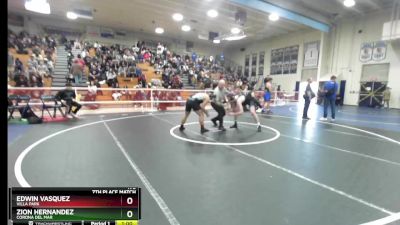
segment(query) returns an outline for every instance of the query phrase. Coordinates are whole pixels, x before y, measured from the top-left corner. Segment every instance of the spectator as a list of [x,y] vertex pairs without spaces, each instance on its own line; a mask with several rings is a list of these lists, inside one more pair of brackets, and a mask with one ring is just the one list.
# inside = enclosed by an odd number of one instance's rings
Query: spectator
[[18,87],[27,87],[29,86],[28,81],[26,77],[23,73],[19,71],[15,71],[13,79],[16,84],[15,86]]
[[385,104],[387,105],[387,109],[390,109],[389,105],[391,94],[390,89],[391,89],[390,87],[386,87],[385,91],[383,93],[383,106],[384,108]]
[[117,76],[114,70],[110,69],[107,65],[106,71],[107,83],[109,87],[112,87],[116,81],[115,81]]
[[332,120],[330,121],[335,121],[335,106],[336,94],[338,90],[338,85],[336,82],[336,76],[332,75],[330,81],[325,82],[323,91],[324,95],[324,114],[322,118],[319,120],[326,121],[327,121],[328,111],[328,106],[330,105],[331,110],[331,114]]
[[74,78],[75,84],[79,84],[81,81],[83,73],[83,67],[81,63],[76,59],[73,63],[71,67],[71,74],[72,74]]
[[24,71],[23,64],[19,59],[18,56],[15,61],[15,67],[14,71],[24,72],[22,71]]
[[14,57],[11,53],[12,52],[8,51],[8,76],[11,80],[12,76],[13,72],[14,73],[15,66],[15,62]]
[[50,59],[47,60],[46,58],[45,61],[47,61],[47,68],[49,72],[49,76],[52,77],[53,77],[54,72],[54,68],[53,61]]
[[37,72],[39,76],[43,79],[44,77],[48,77],[48,69],[46,63],[45,65],[42,59],[40,62],[39,60],[39,64],[37,68]]

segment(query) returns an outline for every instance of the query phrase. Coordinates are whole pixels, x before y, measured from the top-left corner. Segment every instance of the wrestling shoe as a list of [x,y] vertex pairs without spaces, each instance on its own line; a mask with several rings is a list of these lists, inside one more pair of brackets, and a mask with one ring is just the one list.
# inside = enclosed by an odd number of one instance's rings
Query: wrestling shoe
[[217,129],[221,131],[226,131],[226,129],[222,126],[221,126]]
[[202,133],[200,134],[203,134],[207,132],[209,132],[209,130],[205,128],[202,128],[200,132]]
[[261,128],[260,124],[257,128],[257,131],[260,132],[261,132]]
[[179,129],[181,131],[185,130],[185,128],[182,124]]
[[79,119],[79,116],[75,115],[77,114],[71,113],[71,116],[76,119]]
[[237,129],[238,127],[236,122],[235,121],[234,125],[230,126],[230,128],[234,128]]
[[210,120],[212,121],[214,127],[217,127],[218,126],[215,119]]

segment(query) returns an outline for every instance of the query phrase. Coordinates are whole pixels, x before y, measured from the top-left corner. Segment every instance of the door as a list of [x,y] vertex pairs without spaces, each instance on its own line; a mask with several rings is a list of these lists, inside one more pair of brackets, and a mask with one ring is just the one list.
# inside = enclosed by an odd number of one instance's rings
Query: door
[[370,107],[380,107],[382,102],[383,96],[383,92],[386,88],[386,82],[381,82],[377,81],[379,82],[361,82],[360,92],[359,99],[359,106]]

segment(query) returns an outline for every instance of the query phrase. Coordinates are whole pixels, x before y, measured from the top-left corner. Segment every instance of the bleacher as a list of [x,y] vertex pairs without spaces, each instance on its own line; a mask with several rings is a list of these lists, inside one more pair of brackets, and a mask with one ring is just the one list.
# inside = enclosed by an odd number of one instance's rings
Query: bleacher
[[[29,61],[31,54],[32,56],[32,49],[30,48],[26,49],[28,50],[28,54],[18,54],[14,48],[8,48],[9,52],[11,53],[14,58],[14,61],[17,57],[23,63],[25,71],[26,69],[27,71],[28,59]],[[46,87],[51,87],[52,82],[51,78],[43,78],[43,86]],[[8,85],[15,86],[15,82],[12,80],[11,80],[7,83],[10,84]],[[42,58],[46,56],[42,54]],[[55,58],[53,54],[53,58],[56,59],[56,56]],[[54,64],[56,63],[55,61]]]

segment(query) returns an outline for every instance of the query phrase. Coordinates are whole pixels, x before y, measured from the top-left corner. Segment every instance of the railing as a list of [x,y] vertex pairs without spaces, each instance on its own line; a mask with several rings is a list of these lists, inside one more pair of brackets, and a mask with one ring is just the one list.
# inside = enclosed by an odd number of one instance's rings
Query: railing
[[[159,110],[175,109],[178,110],[183,108],[187,99],[194,94],[202,92],[211,93],[211,89],[203,90],[181,89],[166,89],[144,88],[139,89],[129,88],[98,88],[92,89],[85,87],[73,87],[77,97],[77,101],[85,107],[82,109],[91,110],[102,108],[103,109],[119,109],[125,112],[138,110],[151,112]],[[44,95],[56,95],[58,91],[66,89],[62,87],[12,87],[8,89],[8,94],[21,95],[27,95],[31,96],[30,106],[39,109],[42,105],[40,97]],[[298,93],[294,92],[273,92],[271,98],[272,106],[278,106],[298,101]],[[263,104],[264,91],[256,91],[255,96],[259,99],[261,104]]]

